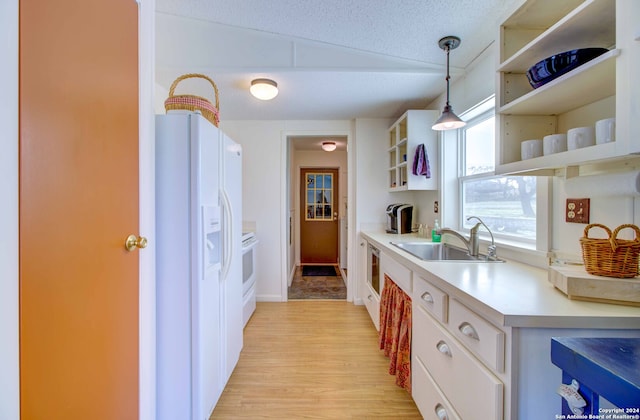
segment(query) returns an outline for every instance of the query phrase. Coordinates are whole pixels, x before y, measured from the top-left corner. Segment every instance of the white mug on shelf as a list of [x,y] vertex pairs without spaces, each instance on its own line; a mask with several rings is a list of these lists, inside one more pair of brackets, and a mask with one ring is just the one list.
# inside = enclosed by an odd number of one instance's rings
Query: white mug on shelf
[[610,142],[615,141],[615,118],[607,118],[596,122],[595,127],[596,140],[596,144],[601,144]]
[[521,146],[521,159],[524,160],[542,156],[543,151],[543,147],[542,140],[538,139],[528,140],[522,141]]
[[586,127],[579,127],[568,130],[567,135],[568,150],[573,150],[586,147],[591,146],[595,144],[595,132],[592,126]]
[[567,151],[567,134],[551,134],[553,135],[548,135],[543,138],[543,152],[544,156],[556,153]]

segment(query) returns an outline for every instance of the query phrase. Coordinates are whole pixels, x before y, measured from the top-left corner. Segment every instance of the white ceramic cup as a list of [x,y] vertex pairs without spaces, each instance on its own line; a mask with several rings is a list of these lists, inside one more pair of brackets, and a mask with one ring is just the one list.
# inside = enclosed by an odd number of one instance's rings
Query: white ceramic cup
[[586,127],[580,127],[569,129],[567,133],[567,142],[568,150],[573,150],[586,147],[591,146],[595,144],[595,129],[591,126]]
[[601,144],[610,142],[615,141],[615,118],[608,118],[601,120],[597,121],[595,125],[595,130],[596,144]]
[[528,140],[522,141],[521,146],[521,156],[522,160],[524,160],[542,156],[543,150],[543,144],[542,140],[538,139]]
[[548,135],[543,138],[543,154],[546,155],[567,151],[567,134],[551,134],[553,135]]

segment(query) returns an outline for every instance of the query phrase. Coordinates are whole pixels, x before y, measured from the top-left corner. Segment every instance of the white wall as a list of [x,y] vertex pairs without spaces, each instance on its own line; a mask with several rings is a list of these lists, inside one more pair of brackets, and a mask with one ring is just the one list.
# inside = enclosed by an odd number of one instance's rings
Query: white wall
[[392,194],[387,191],[387,182],[388,156],[386,152],[389,147],[388,142],[388,130],[394,119],[356,119],[355,124],[354,148],[356,167],[349,170],[355,171],[356,179],[356,201],[355,205],[358,232],[370,225],[378,225],[383,226],[386,222],[385,209],[388,204],[395,202]]
[[[640,221],[637,213],[640,208],[639,200],[632,197],[610,197],[602,196],[603,192],[594,188],[593,193],[590,197],[568,197],[564,189],[565,183],[564,178],[557,177],[553,178],[553,200],[552,204],[553,218],[553,227],[551,241],[553,250],[557,251],[564,255],[580,260],[581,254],[579,239],[583,234],[586,224],[569,223],[565,222],[565,207],[567,198],[590,198],[590,222],[602,224],[612,229],[624,224],[629,223],[638,225]],[[634,234],[632,230],[626,229],[621,232],[621,238],[632,239]],[[603,231],[595,227],[589,236],[599,235]]]
[[287,277],[286,256],[288,248],[287,244],[288,216],[287,210],[288,188],[286,181],[288,174],[286,147],[287,136],[300,135],[338,135],[351,136],[351,126],[349,121],[221,121],[220,128],[243,147],[243,220],[254,222],[259,243],[257,247],[257,275],[256,282],[257,300],[262,301],[286,301],[287,297],[286,281]]
[[355,228],[353,246],[352,266],[349,267],[349,278],[356,287],[354,291],[354,302],[361,304],[366,292],[366,254],[367,250],[359,233],[366,230],[384,229],[387,221],[385,210],[390,203],[403,202],[415,204],[413,192],[405,192],[389,193],[388,188],[388,129],[393,123],[395,119],[362,119],[354,120],[354,142],[349,152],[354,154],[349,170],[355,174],[355,202],[349,205],[355,209],[355,221],[350,226]]
[[0,190],[0,373],[0,419],[17,420],[19,416],[19,320],[18,305],[19,301],[18,250],[18,95],[18,0],[2,0],[0,4],[0,54],[3,58],[3,64],[0,68],[0,78],[4,83],[0,117]]

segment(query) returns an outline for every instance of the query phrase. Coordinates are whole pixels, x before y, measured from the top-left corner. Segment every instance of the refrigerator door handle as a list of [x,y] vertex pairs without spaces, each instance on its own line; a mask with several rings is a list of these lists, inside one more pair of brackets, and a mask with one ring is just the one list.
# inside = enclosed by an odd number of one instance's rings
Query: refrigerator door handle
[[228,273],[230,268],[230,263],[232,256],[233,249],[232,245],[231,230],[233,224],[232,220],[233,216],[229,198],[226,191],[220,189],[220,196],[222,200],[223,214],[223,219],[224,225],[222,235],[223,233],[223,241],[224,245],[223,252],[223,261],[220,279],[221,281],[226,279]]

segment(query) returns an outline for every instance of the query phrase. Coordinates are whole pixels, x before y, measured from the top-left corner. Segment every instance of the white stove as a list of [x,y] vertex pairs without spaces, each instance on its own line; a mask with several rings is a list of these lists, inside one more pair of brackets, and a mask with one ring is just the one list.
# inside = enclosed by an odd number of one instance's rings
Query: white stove
[[249,232],[243,232],[242,235],[242,248],[244,249],[247,247],[251,246],[256,243],[257,243],[255,232],[247,231]]
[[256,293],[255,288],[256,274],[255,270],[256,266],[256,246],[258,242],[255,232],[242,232],[243,276],[243,323],[245,327],[256,307]]

